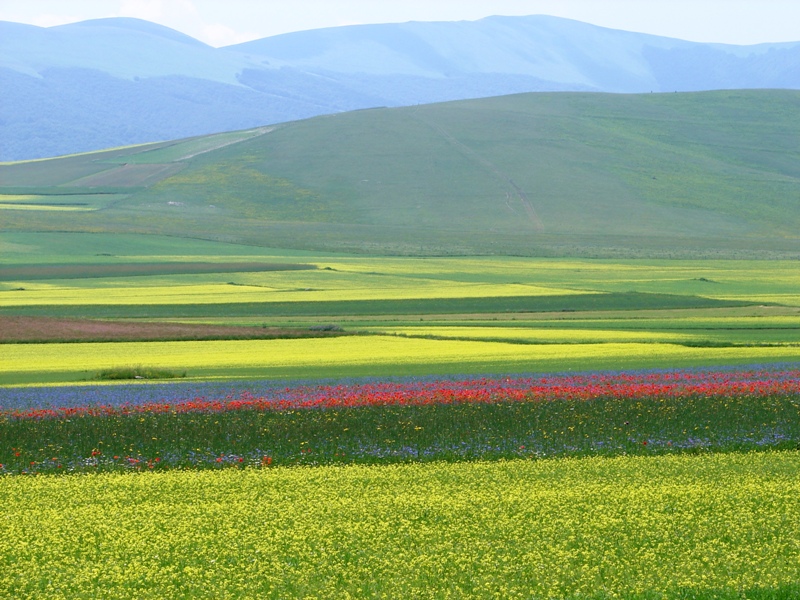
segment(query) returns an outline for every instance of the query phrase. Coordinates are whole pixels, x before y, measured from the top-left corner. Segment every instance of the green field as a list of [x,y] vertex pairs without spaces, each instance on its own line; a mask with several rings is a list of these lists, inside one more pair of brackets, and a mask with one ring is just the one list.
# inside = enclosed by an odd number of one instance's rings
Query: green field
[[800,511],[800,473],[795,453],[782,453],[517,461],[363,467],[340,467],[157,473],[0,479],[0,597],[11,598],[255,598],[500,598],[635,599],[690,598],[700,600],[790,600],[800,594],[800,552],[796,536]]
[[84,212],[11,209],[4,203],[4,231],[64,231],[160,234],[297,249],[404,255],[487,255],[698,258],[796,258],[800,252],[800,212],[794,199],[800,190],[798,92],[786,90],[751,90],[674,94],[530,94],[420,106],[338,114],[265,128],[53,159],[0,165],[0,194],[48,196],[126,194],[120,202],[88,201],[101,209]]
[[103,369],[140,365],[185,371],[190,378],[294,378],[351,376],[546,371],[790,362],[800,360],[800,274],[792,261],[551,259],[514,257],[387,257],[299,252],[149,236],[110,236],[103,234],[1,234],[4,264],[0,264],[0,318],[12,315],[186,322],[249,327],[312,327],[333,324],[358,337],[327,339],[98,343],[5,346],[0,381],[6,384],[82,381]]
[[[196,387],[273,385],[287,393],[301,382],[327,379],[346,388],[351,382],[500,375],[628,371],[745,365],[766,381],[800,364],[800,146],[799,91],[751,91],[648,95],[539,94],[333,115],[279,126],[0,166],[0,401],[0,506],[0,598],[525,598],[571,600],[794,600],[800,596],[797,392],[711,394],[571,397],[563,401],[407,406],[381,405],[344,409],[183,413],[173,407],[141,413],[20,416],[13,408],[49,409],[77,395],[102,403]],[[177,384],[85,385],[104,373],[187,375]],[[407,463],[341,466],[383,453],[381,460]],[[535,439],[546,451],[511,443],[520,436]]]

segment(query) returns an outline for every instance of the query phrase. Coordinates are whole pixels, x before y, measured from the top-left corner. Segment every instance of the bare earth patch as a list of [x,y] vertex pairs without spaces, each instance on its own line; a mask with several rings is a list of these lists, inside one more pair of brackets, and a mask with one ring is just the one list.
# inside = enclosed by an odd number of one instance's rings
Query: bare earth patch
[[152,322],[131,322],[78,319],[67,319],[47,317],[0,316],[0,343],[67,342],[132,341],[164,341],[220,339],[252,339],[321,337],[349,335],[341,330],[325,328],[303,329],[297,328],[232,326]]

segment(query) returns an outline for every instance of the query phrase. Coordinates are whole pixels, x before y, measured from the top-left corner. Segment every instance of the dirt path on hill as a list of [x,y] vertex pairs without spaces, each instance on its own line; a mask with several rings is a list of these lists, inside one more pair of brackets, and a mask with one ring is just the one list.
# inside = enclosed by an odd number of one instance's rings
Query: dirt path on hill
[[275,130],[276,126],[266,126],[258,129],[254,135],[248,137],[222,142],[212,147],[206,148],[180,157],[171,162],[178,162],[187,160],[199,155],[242,142],[247,141],[271,132]]
[[[540,232],[544,231],[544,226],[527,194],[515,183],[513,179],[484,157],[457,139],[439,125],[426,120],[414,114],[417,120],[433,129],[464,156],[478,163],[491,172],[506,185],[510,187],[513,194],[522,206],[526,216],[532,225],[535,231]],[[516,213],[509,201],[510,194],[507,194],[506,206]]]

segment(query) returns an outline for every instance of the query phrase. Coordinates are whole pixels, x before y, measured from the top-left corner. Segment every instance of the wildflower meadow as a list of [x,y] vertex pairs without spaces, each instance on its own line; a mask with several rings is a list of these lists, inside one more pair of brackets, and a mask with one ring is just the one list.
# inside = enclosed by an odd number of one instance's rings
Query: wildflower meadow
[[800,440],[800,371],[793,369],[731,369],[594,373],[532,377],[425,379],[308,384],[292,387],[269,386],[259,394],[247,390],[221,396],[184,398],[177,396],[137,403],[129,400],[136,388],[120,388],[122,401],[114,402],[114,387],[105,387],[104,404],[31,406],[0,411],[0,432],[7,445],[0,455],[0,472],[16,474],[208,468],[467,460],[778,449],[796,449]]

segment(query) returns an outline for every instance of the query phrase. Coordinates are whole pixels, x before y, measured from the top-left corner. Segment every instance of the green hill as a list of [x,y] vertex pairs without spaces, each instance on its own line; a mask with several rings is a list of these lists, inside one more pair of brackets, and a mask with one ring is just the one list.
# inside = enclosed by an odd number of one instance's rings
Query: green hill
[[614,256],[800,256],[800,92],[755,90],[670,94],[622,95],[567,93],[529,94],[393,109],[375,109],[314,118],[268,128],[0,166],[0,227],[4,230],[151,233],[290,248],[408,254],[496,254]]

